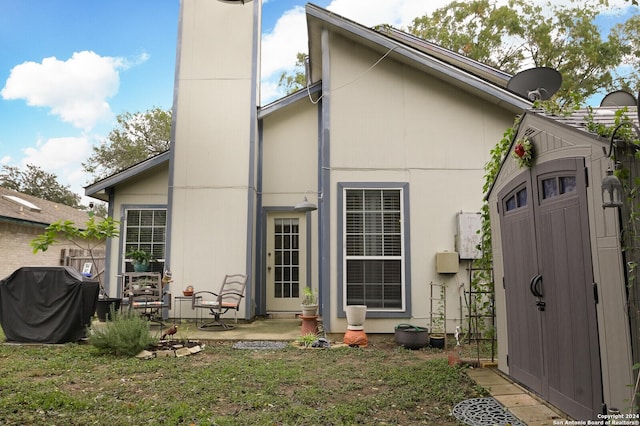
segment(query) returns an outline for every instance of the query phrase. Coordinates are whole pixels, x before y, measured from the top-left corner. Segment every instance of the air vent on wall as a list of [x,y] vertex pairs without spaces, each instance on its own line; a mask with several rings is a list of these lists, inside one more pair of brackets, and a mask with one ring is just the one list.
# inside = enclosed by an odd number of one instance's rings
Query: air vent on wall
[[540,130],[532,127],[527,127],[527,128],[524,132],[524,136],[529,137],[527,138],[532,138],[539,133],[540,133]]

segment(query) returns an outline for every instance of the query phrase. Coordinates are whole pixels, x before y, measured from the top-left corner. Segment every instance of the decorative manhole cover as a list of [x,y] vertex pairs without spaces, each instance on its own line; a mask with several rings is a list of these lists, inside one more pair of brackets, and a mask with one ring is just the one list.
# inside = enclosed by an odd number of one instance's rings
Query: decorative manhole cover
[[288,342],[280,341],[240,341],[233,344],[233,349],[243,349],[264,350],[268,350],[281,349],[285,348],[288,344]]
[[519,426],[527,426],[525,424],[503,408],[494,398],[476,398],[463,401],[457,404],[452,411],[453,416],[460,421],[472,426],[502,426],[506,425]]

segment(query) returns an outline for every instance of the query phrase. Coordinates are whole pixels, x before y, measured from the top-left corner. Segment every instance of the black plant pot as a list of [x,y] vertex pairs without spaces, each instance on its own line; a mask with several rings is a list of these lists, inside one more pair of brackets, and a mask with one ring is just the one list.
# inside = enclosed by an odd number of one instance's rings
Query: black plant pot
[[100,322],[104,322],[107,320],[111,320],[111,311],[117,312],[120,309],[121,299],[117,298],[105,298],[101,299],[98,299],[96,313]]
[[412,350],[420,349],[426,346],[429,340],[429,334],[427,328],[420,327],[407,324],[398,324],[395,329],[395,342],[399,345]]
[[444,349],[445,343],[445,336],[442,334],[434,334],[429,336],[429,345],[430,347],[440,349]]

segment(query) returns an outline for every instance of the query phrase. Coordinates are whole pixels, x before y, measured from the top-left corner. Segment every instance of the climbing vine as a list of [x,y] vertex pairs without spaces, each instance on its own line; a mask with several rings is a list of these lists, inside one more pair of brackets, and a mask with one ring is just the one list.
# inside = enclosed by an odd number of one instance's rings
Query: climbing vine
[[[481,223],[479,247],[481,252],[481,257],[473,261],[471,266],[470,293],[476,296],[469,298],[469,308],[475,317],[475,326],[473,330],[468,330],[470,336],[474,333],[480,334],[486,339],[493,339],[495,335],[495,326],[490,326],[479,319],[492,317],[494,312],[494,287],[493,276],[491,230],[490,224],[489,207],[488,200],[484,200],[481,210]],[[506,129],[501,140],[496,144],[490,152],[490,159],[485,166],[485,172],[483,192],[488,193],[500,169],[502,163],[507,155],[512,142],[517,132],[521,118],[517,116],[512,127]]]

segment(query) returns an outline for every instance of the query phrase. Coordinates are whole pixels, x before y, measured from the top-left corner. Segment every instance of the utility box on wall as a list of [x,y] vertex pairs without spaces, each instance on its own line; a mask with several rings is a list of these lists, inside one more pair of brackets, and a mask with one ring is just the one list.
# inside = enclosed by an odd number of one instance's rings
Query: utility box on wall
[[457,252],[437,252],[436,255],[436,272],[443,274],[453,274],[458,273],[459,269],[459,257]]
[[478,259],[482,257],[481,251],[478,247],[481,241],[481,236],[480,232],[481,228],[481,214],[477,213],[459,212],[457,218],[456,248],[459,254],[460,259]]

